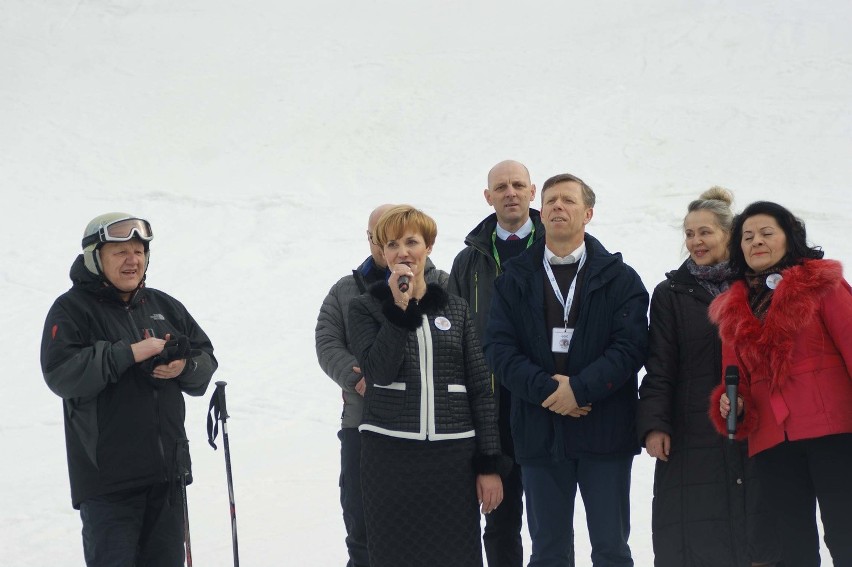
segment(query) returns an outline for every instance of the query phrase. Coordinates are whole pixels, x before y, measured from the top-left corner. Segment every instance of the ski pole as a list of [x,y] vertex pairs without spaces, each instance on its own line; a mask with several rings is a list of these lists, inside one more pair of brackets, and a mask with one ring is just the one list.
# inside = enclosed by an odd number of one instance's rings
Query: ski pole
[[228,413],[226,408],[225,387],[227,383],[223,381],[218,381],[214,392],[211,398],[207,419],[208,441],[215,451],[217,447],[214,441],[218,434],[218,423],[221,419],[225,458],[227,482],[229,497],[232,539],[234,562],[234,567],[239,567],[238,545],[236,519],[229,442],[227,426]]

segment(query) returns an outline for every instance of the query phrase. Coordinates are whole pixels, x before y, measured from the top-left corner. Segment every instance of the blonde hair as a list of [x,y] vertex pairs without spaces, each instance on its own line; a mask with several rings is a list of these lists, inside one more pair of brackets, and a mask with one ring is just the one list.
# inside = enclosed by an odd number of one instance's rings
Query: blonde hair
[[437,224],[428,214],[409,205],[398,205],[384,212],[377,223],[374,234],[377,245],[383,248],[388,241],[398,239],[409,229],[419,233],[423,237],[426,247],[432,247],[437,235]]
[[[732,228],[734,218],[734,214],[731,208],[733,201],[733,194],[728,190],[719,186],[714,186],[700,194],[698,199],[692,201],[688,206],[687,216],[694,211],[705,210],[711,212],[715,217],[720,228],[726,233],[730,233]],[[684,217],[684,226],[685,228],[686,217]]]

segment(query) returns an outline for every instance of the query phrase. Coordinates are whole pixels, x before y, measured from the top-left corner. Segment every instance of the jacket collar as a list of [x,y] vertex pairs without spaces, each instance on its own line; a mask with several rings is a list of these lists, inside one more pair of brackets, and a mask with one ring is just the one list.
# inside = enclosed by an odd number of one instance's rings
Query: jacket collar
[[[490,255],[492,248],[492,234],[495,230],[497,225],[497,218],[496,213],[492,213],[478,224],[465,238],[465,244],[476,248]],[[537,241],[541,240],[545,232],[543,224],[541,222],[540,213],[537,209],[529,208],[530,219],[533,221],[535,232],[534,239]]]
[[685,260],[680,267],[665,274],[669,285],[670,289],[676,293],[681,293],[690,295],[700,299],[708,304],[713,300],[713,296],[703,287],[689,270]]
[[[617,272],[613,268],[622,263],[621,254],[608,252],[599,241],[590,234],[586,233],[584,239],[587,257],[585,265],[586,277],[584,286],[590,291],[607,283]],[[545,244],[545,238],[537,241],[523,253],[506,264],[506,274],[512,274],[519,279],[531,281],[537,272],[543,271],[542,266]]]
[[96,295],[100,300],[118,303],[124,305],[134,305],[140,301],[144,295],[145,283],[145,276],[143,278],[139,288],[132,294],[129,302],[125,302],[119,295],[117,289],[103,277],[94,275],[86,267],[81,253],[72,264],[69,275],[72,281],[74,289],[78,289]]
[[[418,303],[420,310],[426,313],[430,313],[440,310],[448,305],[448,294],[439,284],[429,283],[427,286],[427,290],[422,299]],[[392,292],[386,282],[379,282],[370,287],[370,294],[377,299],[383,302],[392,301]]]

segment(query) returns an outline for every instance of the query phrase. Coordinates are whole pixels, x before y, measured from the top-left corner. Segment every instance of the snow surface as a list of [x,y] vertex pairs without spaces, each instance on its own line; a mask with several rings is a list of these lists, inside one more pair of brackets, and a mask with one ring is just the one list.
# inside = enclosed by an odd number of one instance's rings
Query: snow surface
[[[597,190],[598,205],[588,230],[637,269],[649,290],[685,257],[678,226],[688,202],[713,183],[733,189],[739,207],[763,197],[783,202],[806,220],[812,241],[846,264],[852,256],[849,237],[852,121],[852,5],[845,1],[737,0],[616,2],[394,1],[230,2],[223,0],[3,0],[0,4],[0,185],[2,192],[0,269],[3,370],[0,430],[2,497],[0,540],[4,566],[82,565],[79,518],[70,505],[60,401],[43,384],[38,361],[41,328],[48,307],[69,285],[67,274],[86,222],[97,214],[119,209],[150,218],[156,232],[148,283],[182,299],[212,338],[221,366],[214,379],[228,381],[231,444],[242,564],[341,566],[346,560],[337,490],[340,395],[315,362],[313,333],[317,311],[328,288],[368,254],[364,231],[369,210],[382,202],[407,202],[427,210],[440,224],[433,260],[447,270],[470,228],[490,211],[481,194],[489,167],[504,158],[523,160],[537,184],[560,171],[578,174]],[[223,455],[204,442],[208,396],[187,401],[195,480],[188,495],[195,565],[231,566],[231,544]],[[651,565],[650,508],[653,462],[645,453],[634,461],[631,544],[637,566]],[[590,564],[582,507],[578,502],[576,546],[579,566]]]

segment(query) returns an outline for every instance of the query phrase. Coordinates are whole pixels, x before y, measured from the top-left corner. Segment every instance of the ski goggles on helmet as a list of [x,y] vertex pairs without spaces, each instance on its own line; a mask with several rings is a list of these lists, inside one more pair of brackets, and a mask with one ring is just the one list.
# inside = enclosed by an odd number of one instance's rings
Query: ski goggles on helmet
[[82,239],[82,244],[83,248],[95,243],[118,242],[126,242],[135,237],[149,243],[153,238],[153,233],[149,222],[143,219],[137,218],[126,218],[109,222],[101,225],[96,232]]

